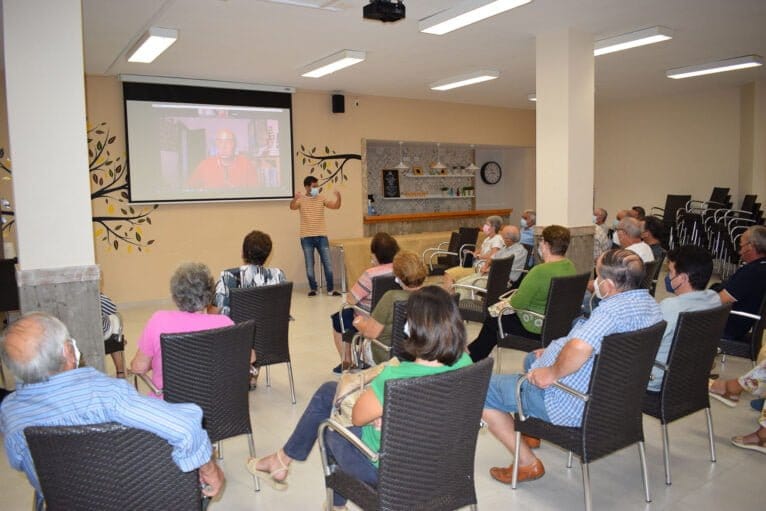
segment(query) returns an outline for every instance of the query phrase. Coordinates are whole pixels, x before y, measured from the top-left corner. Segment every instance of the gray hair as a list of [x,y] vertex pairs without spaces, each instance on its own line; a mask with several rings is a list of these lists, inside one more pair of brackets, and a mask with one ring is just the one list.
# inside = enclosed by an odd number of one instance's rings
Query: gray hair
[[619,221],[618,230],[623,230],[629,238],[640,238],[641,236],[642,230],[640,222],[634,218],[630,217],[626,217]]
[[603,217],[604,221],[605,221],[608,216],[608,212],[603,208],[595,208],[594,212],[596,217]]
[[527,210],[524,210],[523,214],[526,214],[533,223],[536,222],[536,214],[535,210],[529,209],[525,209]]
[[643,262],[640,257],[630,250],[622,249],[611,249],[601,256],[600,265],[598,269],[599,276],[603,279],[608,279],[612,280],[618,290],[622,292],[641,288],[641,284],[645,275],[645,268]]
[[176,270],[173,275],[170,282],[170,287],[172,298],[179,310],[187,312],[196,312],[204,309],[213,302],[214,294],[214,281],[209,269],[204,263],[182,263]]
[[488,217],[487,216],[486,222],[494,229],[495,233],[499,232],[503,224],[502,218],[499,216],[493,215]]
[[520,234],[519,229],[514,226],[507,226],[502,229],[502,237],[515,243],[520,242]]
[[751,226],[748,230],[750,234],[749,242],[751,243],[753,248],[757,253],[762,254],[766,254],[766,226],[757,225],[755,226]]
[[[45,312],[30,312],[8,327],[0,339],[0,356],[3,362],[20,382],[27,383],[38,383],[59,372],[65,363],[64,346],[70,339],[70,335],[66,326],[60,320]],[[25,339],[29,341],[36,341],[38,345],[33,357],[26,360],[16,360],[7,352],[7,341],[10,336],[25,336],[30,335],[39,335],[39,339]],[[28,333],[29,329],[28,323],[35,325],[39,330]]]

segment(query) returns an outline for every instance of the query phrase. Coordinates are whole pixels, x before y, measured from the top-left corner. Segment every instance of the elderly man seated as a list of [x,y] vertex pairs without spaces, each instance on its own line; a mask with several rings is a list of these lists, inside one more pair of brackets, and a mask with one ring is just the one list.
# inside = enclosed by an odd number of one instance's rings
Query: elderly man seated
[[166,440],[173,448],[173,460],[182,471],[190,471],[198,468],[204,496],[214,496],[219,492],[224,480],[223,473],[211,458],[212,449],[207,433],[201,428],[202,410],[195,404],[170,404],[160,400],[143,397],[123,379],[111,378],[90,367],[79,367],[80,354],[76,344],[63,323],[51,315],[33,311],[10,326],[0,340],[0,355],[19,383],[16,390],[3,401],[0,411],[0,431],[3,435],[7,457],[12,468],[25,472],[29,481],[40,496],[41,491],[30,452],[24,434],[24,428],[31,426],[56,426],[114,422],[151,432]]
[[[584,393],[588,390],[595,354],[599,353],[604,336],[646,328],[662,320],[661,310],[647,290],[639,288],[644,275],[643,262],[634,252],[614,248],[602,255],[597,264],[596,290],[602,300],[601,304],[587,320],[577,322],[567,336],[554,340],[548,347],[528,354],[524,362],[527,379],[521,386],[521,397],[525,413],[557,425],[576,427],[580,425],[584,408],[583,402],[551,385],[557,381]],[[545,472],[542,462],[532,453],[530,445],[537,443],[536,439],[525,438],[521,445],[516,446],[514,418],[510,414],[518,410],[515,393],[517,382],[521,374],[495,375],[491,379],[485,402],[483,417],[491,432],[512,455],[519,448],[518,481],[532,480],[542,477]],[[513,465],[509,467],[495,467],[490,470],[491,477],[503,483],[511,484]]]

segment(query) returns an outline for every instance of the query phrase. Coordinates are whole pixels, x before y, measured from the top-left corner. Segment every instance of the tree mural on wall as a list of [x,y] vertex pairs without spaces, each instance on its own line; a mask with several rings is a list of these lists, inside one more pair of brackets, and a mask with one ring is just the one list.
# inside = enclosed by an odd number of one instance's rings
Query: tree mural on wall
[[352,160],[361,160],[361,154],[338,154],[327,146],[324,147],[324,154],[318,153],[315,145],[309,152],[302,144],[300,150],[296,152],[296,156],[301,157],[303,165],[309,165],[309,173],[316,176],[319,181],[320,193],[326,184],[342,182],[348,181],[348,176],[345,171],[345,165]]
[[[126,249],[129,253],[135,249],[141,252],[155,243],[155,239],[149,239],[144,232],[144,227],[151,224],[151,214],[159,207],[157,205],[135,208],[128,203],[128,168],[121,156],[112,155],[113,146],[117,137],[112,135],[106,123],[102,122],[88,130],[88,160],[91,185],[91,199],[94,211],[100,211],[92,217],[95,229],[94,237],[115,250]],[[11,176],[12,171],[5,161],[0,161],[0,169]],[[15,221],[11,220],[2,226],[3,230],[10,229]],[[13,210],[3,211],[3,215],[13,216]],[[0,147],[0,159],[4,158],[4,150]]]

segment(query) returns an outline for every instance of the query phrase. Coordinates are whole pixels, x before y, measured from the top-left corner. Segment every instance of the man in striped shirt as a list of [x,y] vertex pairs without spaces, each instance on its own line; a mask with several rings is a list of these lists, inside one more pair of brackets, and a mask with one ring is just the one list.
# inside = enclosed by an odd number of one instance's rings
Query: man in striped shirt
[[12,468],[25,472],[30,483],[41,496],[41,491],[24,433],[25,427],[75,425],[114,422],[151,432],[166,440],[173,447],[172,456],[178,468],[187,472],[198,468],[204,495],[213,496],[220,492],[224,479],[223,473],[211,458],[212,449],[207,433],[201,428],[202,412],[195,404],[173,404],[139,395],[124,379],[111,378],[90,367],[78,368],[80,355],[75,342],[62,322],[47,313],[35,312],[26,315],[10,326],[0,340],[0,356],[7,367],[12,371],[18,382],[16,390],[3,401],[0,410],[0,431],[3,435],[7,458]]
[[307,277],[310,289],[308,296],[317,296],[317,284],[314,272],[314,251],[319,252],[320,258],[324,271],[328,295],[335,296],[341,296],[340,292],[334,290],[334,277],[331,265],[329,245],[324,214],[324,208],[337,209],[341,208],[341,196],[338,190],[334,190],[335,200],[331,200],[319,193],[318,179],[313,176],[307,176],[303,182],[306,193],[297,192],[290,204],[290,210],[300,210],[300,238],[303,251]]

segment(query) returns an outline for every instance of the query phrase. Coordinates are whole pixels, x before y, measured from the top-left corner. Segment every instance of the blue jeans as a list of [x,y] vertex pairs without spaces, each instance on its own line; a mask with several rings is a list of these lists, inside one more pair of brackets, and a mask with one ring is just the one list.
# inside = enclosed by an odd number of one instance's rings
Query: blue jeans
[[[337,382],[325,382],[314,394],[290,437],[282,449],[291,458],[305,462],[317,439],[318,428],[321,423],[329,417],[337,385]],[[332,456],[342,470],[373,486],[377,485],[377,469],[364,455],[345,439],[333,431],[327,431],[326,444],[328,455]],[[334,497],[334,505],[341,506],[345,504],[346,498],[335,492]],[[353,427],[349,429],[357,436],[361,437],[361,427]]]
[[[499,410],[509,413],[513,413],[518,411],[515,392],[517,382],[521,375],[516,373],[506,375],[492,375],[485,401],[484,408]],[[545,390],[525,381],[521,388],[521,400],[525,415],[533,417],[550,422],[545,406],[544,398]],[[524,368],[527,372],[536,358],[535,353],[529,353],[524,360]]]
[[334,278],[331,266],[329,244],[327,236],[309,236],[300,238],[306,269],[306,273],[310,288],[313,292],[317,290],[317,284],[314,272],[314,252],[315,248],[319,252],[320,258],[324,271],[325,279],[327,283],[327,293],[332,292],[334,287]]

